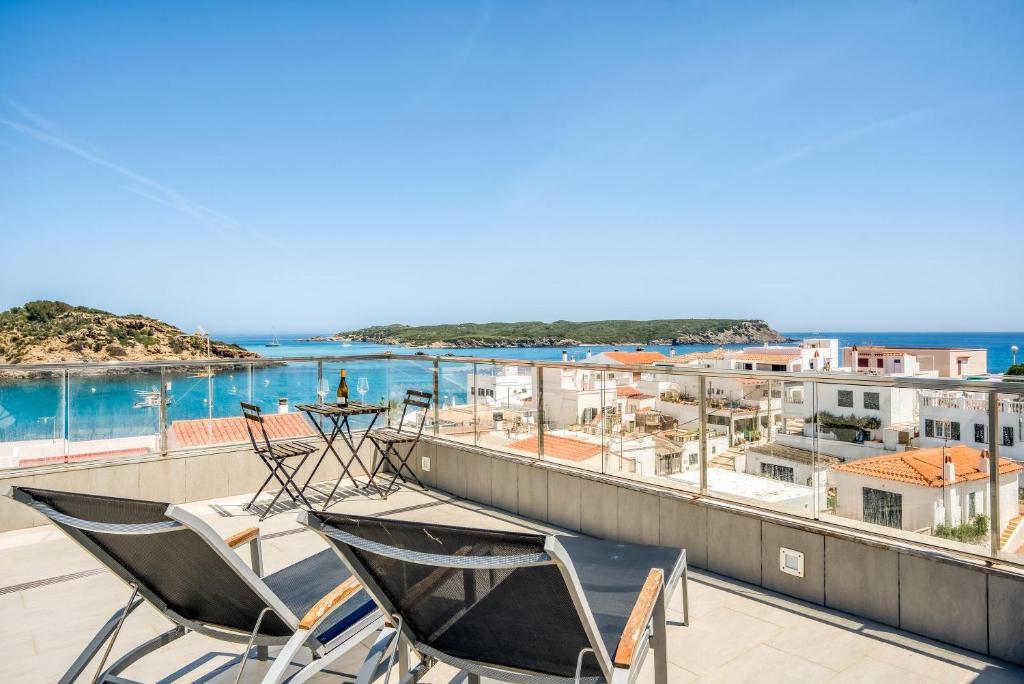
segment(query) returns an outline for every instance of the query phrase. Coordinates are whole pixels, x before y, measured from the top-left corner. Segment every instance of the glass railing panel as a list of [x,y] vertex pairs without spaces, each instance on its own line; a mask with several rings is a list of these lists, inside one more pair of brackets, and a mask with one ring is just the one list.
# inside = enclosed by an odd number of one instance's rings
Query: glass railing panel
[[[704,377],[703,408],[704,428],[706,432],[707,494],[713,496],[798,515],[812,517],[815,504],[815,492],[811,451],[800,435],[799,420],[787,422],[783,412],[783,401],[787,388],[769,377],[724,375]],[[690,474],[691,483],[699,483],[699,473]],[[794,440],[787,441],[790,432],[794,433]]]
[[[404,428],[417,429],[420,423],[424,423],[423,435],[433,435],[435,431],[435,419],[439,413],[438,396],[440,392],[439,364],[435,364],[434,360],[430,358],[422,359],[394,359],[388,362],[387,369],[390,375],[390,382],[388,386],[388,402],[389,410],[386,416],[391,426],[396,427],[401,423]],[[403,409],[408,390],[415,390],[432,394],[431,407],[425,411],[413,406]]]
[[475,428],[473,436],[477,445],[522,456],[537,456],[539,452],[538,431],[539,409],[538,381],[542,370],[527,365],[476,363],[467,372],[467,401]]
[[477,418],[488,413],[486,400],[483,406],[478,406],[474,392],[485,389],[480,386],[484,380],[474,376],[474,364],[470,363],[447,362],[442,359],[438,365],[439,379],[438,383],[439,401],[437,416],[437,436],[469,444],[476,444]]
[[63,461],[67,445],[65,431],[65,400],[64,373],[58,372],[17,371],[0,373],[0,469],[29,467]]
[[96,459],[114,459],[140,456],[160,451],[160,431],[161,377],[159,369],[138,369],[84,370],[74,369],[68,375],[67,433],[68,437],[67,462],[75,462]]

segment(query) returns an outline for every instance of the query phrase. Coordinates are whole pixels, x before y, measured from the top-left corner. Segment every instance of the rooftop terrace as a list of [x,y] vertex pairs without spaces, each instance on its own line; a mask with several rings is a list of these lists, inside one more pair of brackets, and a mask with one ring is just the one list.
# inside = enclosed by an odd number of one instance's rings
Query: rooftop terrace
[[[768,681],[840,682],[881,681],[917,682],[1022,681],[1023,669],[886,626],[806,603],[709,572],[691,571],[690,588],[691,626],[683,627],[679,591],[669,607],[669,673],[671,682]],[[0,659],[0,681],[55,681],[83,647],[94,631],[130,593],[126,586],[51,525],[0,534],[0,637],[5,656]],[[553,526],[433,490],[422,491],[403,488],[384,501],[348,489],[332,511],[491,528],[572,534]],[[134,665],[124,675],[147,682],[232,682],[242,648],[192,633]],[[295,512],[281,505],[261,526],[266,570],[271,571],[324,549],[322,538],[295,523]],[[191,503],[186,506],[226,536],[256,523],[255,517],[242,510],[246,495]],[[113,651],[114,656],[168,628],[167,621],[147,606],[131,615]],[[357,648],[314,682],[352,681],[363,654]],[[448,682],[456,673],[444,665],[434,666],[423,682]],[[267,665],[254,660],[247,666],[244,682],[258,682]],[[642,682],[653,682],[650,658]]]

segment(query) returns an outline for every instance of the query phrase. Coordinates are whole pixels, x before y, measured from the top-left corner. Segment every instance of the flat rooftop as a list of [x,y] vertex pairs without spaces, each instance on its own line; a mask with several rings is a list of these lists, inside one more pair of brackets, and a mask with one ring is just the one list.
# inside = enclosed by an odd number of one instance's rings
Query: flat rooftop
[[[690,570],[690,627],[681,626],[681,592],[677,592],[669,608],[669,676],[672,683],[753,681],[846,682],[878,681],[909,682],[968,682],[980,678],[990,682],[1024,681],[1024,669],[875,623],[776,594],[711,573]],[[129,588],[51,525],[0,534],[0,640],[4,654],[0,661],[0,682],[56,682],[101,624],[128,599]],[[356,514],[503,529],[564,533],[551,526],[437,492],[403,489],[383,501],[349,489],[331,509]],[[130,667],[123,675],[144,682],[233,682],[242,647],[192,633]],[[265,568],[269,573],[326,548],[320,537],[295,523],[295,511],[279,504],[279,512],[261,523]],[[256,518],[241,509],[247,495],[185,505],[226,536],[257,523]],[[169,623],[146,604],[128,617],[111,657],[168,629]],[[365,651],[356,648],[312,682],[352,682]],[[259,682],[269,664],[253,660],[246,667],[244,682]],[[457,673],[439,664],[422,681],[447,683]],[[641,682],[653,683],[653,658],[647,658]]]

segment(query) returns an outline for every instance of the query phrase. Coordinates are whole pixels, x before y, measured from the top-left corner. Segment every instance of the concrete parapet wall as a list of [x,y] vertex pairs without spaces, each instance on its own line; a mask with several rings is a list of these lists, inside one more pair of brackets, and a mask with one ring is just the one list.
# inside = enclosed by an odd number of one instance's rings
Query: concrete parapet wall
[[[888,541],[854,529],[840,529],[832,524],[782,514],[533,459],[506,454],[440,440],[424,440],[410,463],[426,484],[453,494],[571,530],[615,540],[686,547],[690,564],[771,590],[1019,664],[1024,664],[1024,574],[1011,567],[995,567],[899,540]],[[797,577],[780,570],[780,547],[803,553],[804,577]],[[425,470],[423,457],[428,457],[430,470]]]

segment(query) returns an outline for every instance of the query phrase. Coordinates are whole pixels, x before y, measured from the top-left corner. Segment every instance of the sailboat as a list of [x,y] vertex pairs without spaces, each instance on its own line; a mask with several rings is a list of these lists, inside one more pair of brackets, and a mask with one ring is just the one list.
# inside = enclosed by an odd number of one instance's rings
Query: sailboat
[[281,346],[279,339],[276,335],[270,341],[265,344],[266,347],[277,347]]

